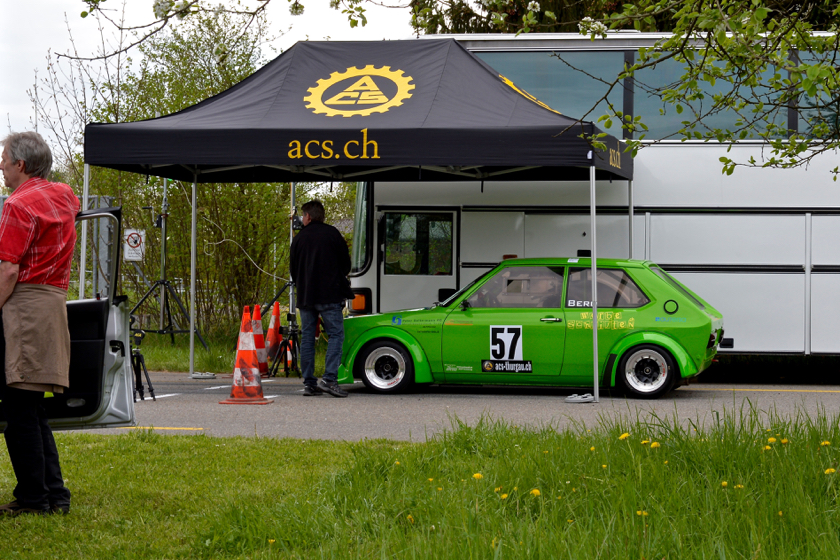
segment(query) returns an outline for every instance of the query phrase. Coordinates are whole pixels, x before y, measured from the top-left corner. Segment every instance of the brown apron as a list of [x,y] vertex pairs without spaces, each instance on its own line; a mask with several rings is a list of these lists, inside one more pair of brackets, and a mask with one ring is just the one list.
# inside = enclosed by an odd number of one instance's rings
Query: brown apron
[[66,290],[48,285],[17,283],[12,294],[2,308],[3,325],[6,344],[5,361],[5,375],[7,385],[23,389],[48,390],[69,386],[70,342],[66,309]]

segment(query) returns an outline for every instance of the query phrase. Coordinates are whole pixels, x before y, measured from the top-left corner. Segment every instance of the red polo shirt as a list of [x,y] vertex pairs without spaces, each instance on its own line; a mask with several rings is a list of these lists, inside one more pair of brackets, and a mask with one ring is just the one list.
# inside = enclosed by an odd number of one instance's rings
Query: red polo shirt
[[20,185],[4,203],[0,220],[0,261],[8,261],[20,265],[18,283],[53,285],[67,291],[76,238],[75,218],[81,208],[78,199],[68,185],[60,183],[52,183],[40,178],[33,178]]

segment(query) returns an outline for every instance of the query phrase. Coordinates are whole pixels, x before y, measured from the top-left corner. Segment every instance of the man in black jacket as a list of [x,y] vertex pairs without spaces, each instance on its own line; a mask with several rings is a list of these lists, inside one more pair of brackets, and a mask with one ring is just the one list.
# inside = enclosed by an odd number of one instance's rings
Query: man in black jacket
[[[321,201],[314,199],[302,206],[304,229],[297,234],[291,245],[290,272],[297,289],[297,304],[301,317],[301,360],[305,396],[316,396],[326,392],[335,397],[345,397],[349,394],[338,386],[337,377],[344,337],[342,308],[346,299],[352,299],[353,295],[347,276],[352,268],[347,242],[336,228],[324,223],[325,210]],[[316,327],[319,315],[328,338],[324,375],[319,385],[314,369]]]

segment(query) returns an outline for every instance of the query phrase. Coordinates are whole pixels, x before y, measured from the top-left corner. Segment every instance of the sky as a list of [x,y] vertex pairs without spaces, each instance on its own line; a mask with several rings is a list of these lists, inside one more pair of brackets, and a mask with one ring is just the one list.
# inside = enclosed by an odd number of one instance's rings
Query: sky
[[[35,129],[35,113],[27,91],[32,91],[36,78],[40,81],[46,76],[48,52],[59,53],[67,52],[70,47],[68,23],[80,55],[94,54],[99,36],[94,18],[81,19],[80,14],[86,5],[80,0],[0,0],[2,18],[5,24],[0,34],[0,57],[3,61],[3,78],[0,82],[0,135],[5,136],[10,129],[16,132]],[[275,35],[283,33],[273,45],[278,51],[287,49],[299,40],[364,40],[403,39],[412,37],[408,9],[391,9],[368,5],[368,26],[351,29],[344,15],[328,7],[328,0],[306,0],[302,2],[306,9],[302,16],[289,16],[287,0],[273,0],[267,12]],[[127,4],[127,22],[136,24],[151,21],[153,17],[152,0],[129,0]],[[121,7],[121,0],[108,0],[105,6]]]

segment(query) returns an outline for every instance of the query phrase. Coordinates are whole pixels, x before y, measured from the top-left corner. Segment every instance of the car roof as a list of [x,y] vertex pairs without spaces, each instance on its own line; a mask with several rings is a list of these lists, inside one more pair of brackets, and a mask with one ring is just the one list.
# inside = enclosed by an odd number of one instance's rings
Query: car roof
[[[507,259],[498,264],[503,267],[522,266],[560,266],[571,265],[583,267],[590,267],[592,258],[586,257],[576,257],[562,258],[552,257],[550,258],[525,258]],[[634,259],[608,259],[596,258],[596,267],[644,268],[648,267],[654,263],[650,261]]]

